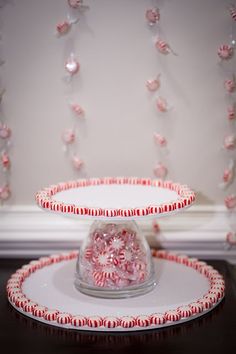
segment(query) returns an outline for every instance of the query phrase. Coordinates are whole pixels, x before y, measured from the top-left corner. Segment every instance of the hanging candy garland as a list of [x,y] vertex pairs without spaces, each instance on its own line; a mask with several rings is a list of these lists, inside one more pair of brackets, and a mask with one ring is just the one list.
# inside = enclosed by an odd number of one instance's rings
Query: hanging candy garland
[[[170,45],[164,39],[160,37],[160,22],[161,16],[159,8],[149,8],[146,10],[145,17],[148,27],[152,29],[152,33],[155,32],[156,36],[155,35],[154,45],[160,55],[167,55],[172,54],[176,55]],[[153,97],[155,101],[155,106],[157,111],[160,115],[165,114],[172,108],[166,98],[161,95],[157,95],[157,92],[161,91],[161,73],[146,81],[146,87],[148,91]],[[153,136],[155,145],[163,152],[167,145],[167,141],[166,137],[159,132],[154,132]],[[163,179],[167,176],[168,172],[168,168],[160,161],[155,165],[153,171],[156,177]]]
[[[73,127],[67,128],[63,131],[61,136],[63,144],[64,150],[67,154],[73,167],[78,171],[81,170],[82,166],[84,165],[84,161],[79,157],[76,147],[76,143],[78,140],[77,133],[79,125],[79,120],[85,118],[85,111],[83,107],[77,102],[70,102],[68,106],[73,117]],[[67,18],[57,23],[56,28],[56,34],[59,39],[68,35],[72,28],[74,26],[79,22],[80,16],[82,16],[84,10],[88,9],[89,7],[83,3],[83,0],[67,0],[68,8],[72,11],[72,15],[68,13]],[[80,64],[74,52],[70,52],[65,63],[65,71],[67,75],[66,79],[69,85],[72,82],[80,71]]]
[[[236,141],[235,128],[233,125],[236,118],[235,96],[236,88],[236,84],[233,65],[233,58],[235,55],[235,47],[236,43],[235,38],[235,30],[234,26],[236,19],[236,8],[234,4],[229,7],[229,13],[231,17],[232,23],[232,30],[229,43],[220,45],[217,52],[218,56],[220,59],[220,64],[227,63],[232,64],[231,75],[224,80],[223,86],[226,92],[227,96],[227,100],[229,103],[226,112],[226,119],[228,120],[229,124],[230,133],[226,134],[223,139],[223,148],[229,156],[229,160],[227,165],[222,174],[222,179],[219,185],[220,188],[226,190],[233,183],[235,176],[235,157]],[[236,207],[236,193],[232,193],[227,195],[224,199],[224,203],[229,213],[229,217]],[[227,233],[225,238],[227,245],[227,249],[235,245],[236,245],[236,230],[232,230]],[[233,228],[236,227],[232,225],[229,227]]]
[[[12,135],[11,130],[8,126],[4,121],[2,115],[0,117],[0,205],[2,205],[5,201],[9,199],[11,195],[10,182],[10,171],[11,163],[9,155],[10,144],[10,140],[11,136]],[[1,107],[3,103],[4,99],[5,92],[5,88],[0,88],[0,110],[1,112]],[[5,61],[0,58],[0,66],[2,66],[5,62]],[[0,41],[2,39],[1,35],[0,37]]]

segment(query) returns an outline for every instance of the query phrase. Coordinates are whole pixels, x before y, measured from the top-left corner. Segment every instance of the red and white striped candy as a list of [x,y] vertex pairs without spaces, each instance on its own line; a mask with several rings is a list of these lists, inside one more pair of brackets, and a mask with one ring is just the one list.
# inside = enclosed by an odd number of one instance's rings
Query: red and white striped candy
[[71,318],[72,318],[71,314],[67,313],[58,313],[57,318],[58,319],[56,319],[59,324],[70,324],[71,322]]
[[86,325],[87,323],[87,318],[81,315],[75,315],[77,316],[72,316],[71,323],[73,326],[78,327],[82,327]]
[[103,323],[103,321],[101,317],[99,316],[92,316],[88,317],[87,321],[87,325],[90,327],[97,328],[97,327],[101,327]]
[[160,313],[155,313],[151,315],[150,318],[150,324],[153,325],[161,325],[165,323],[166,322],[166,318],[164,314]]
[[232,5],[231,7],[230,5],[229,11],[231,16],[234,21],[236,21],[236,9],[234,5]]
[[196,261],[194,268],[200,272],[201,272],[202,268],[204,273],[204,267],[207,265],[206,262],[202,261],[198,261],[197,263]]
[[131,328],[135,326],[136,324],[136,319],[134,317],[130,316],[123,316],[122,318],[121,316],[120,323],[121,327],[126,328]]
[[98,208],[88,208],[88,215],[93,216],[98,216],[102,215],[102,209]]
[[141,316],[137,316],[136,321],[137,326],[142,327],[146,327],[150,325],[150,320],[149,316],[143,315],[139,315]]
[[202,305],[204,310],[207,309],[211,308],[212,306],[212,301],[206,298],[202,298],[197,301],[198,302]]
[[75,140],[75,132],[71,129],[66,129],[62,134],[62,139],[65,144],[72,144]]
[[185,317],[186,318],[191,316],[193,312],[190,306],[180,306],[182,307],[178,307],[178,309],[177,309],[180,314],[181,317]]
[[118,318],[117,317],[109,316],[110,317],[106,317],[103,319],[103,323],[104,327],[109,328],[115,328],[119,326],[120,322]]
[[158,133],[154,133],[154,139],[155,143],[161,147],[163,147],[167,145],[167,141],[165,137]]
[[80,65],[78,61],[75,59],[73,55],[72,54],[68,60],[67,60],[65,64],[65,68],[68,73],[72,75],[76,74],[80,69]]
[[160,75],[158,75],[157,78],[148,80],[146,81],[146,85],[147,89],[151,92],[154,92],[158,90],[160,86],[160,78],[159,80]]
[[50,265],[52,261],[50,257],[40,257],[39,259],[39,263],[40,262],[42,267]]
[[185,255],[179,255],[178,254],[177,259],[176,261],[181,264],[187,264],[188,262],[188,257]]
[[134,211],[134,215],[139,216],[143,216],[148,215],[148,208],[144,208],[146,207],[142,208],[135,208]]
[[148,214],[159,214],[163,212],[163,210],[161,206],[149,206],[148,210]]
[[62,22],[61,22],[56,25],[56,29],[58,34],[61,35],[68,33],[69,29],[70,31],[71,25],[68,21],[64,21]]
[[230,105],[227,109],[227,116],[230,121],[234,120],[236,115],[235,114],[235,107],[234,105]]
[[39,317],[43,317],[44,315],[47,310],[47,308],[43,306],[35,306],[32,312],[34,316]]
[[165,98],[159,96],[156,100],[156,107],[159,112],[167,112],[168,110],[168,104],[166,100],[167,99],[163,99]]
[[110,238],[108,244],[109,242],[109,244],[111,251],[118,251],[124,248],[125,247],[125,243],[124,239],[120,236],[114,236]]
[[21,297],[17,297],[17,299],[15,301],[15,305],[20,308],[23,308],[24,305],[29,302],[29,298],[28,300],[25,296],[19,296]]
[[46,310],[46,312],[45,312],[43,317],[44,317],[45,320],[50,321],[55,321],[57,318],[59,311],[57,310]]
[[119,253],[119,259],[121,263],[128,262],[132,261],[133,256],[131,250],[122,249]]
[[94,256],[94,259],[97,264],[101,266],[105,266],[110,265],[112,260],[111,261],[111,256],[110,252],[108,252],[105,250],[101,252]]
[[23,306],[24,307],[22,307],[24,311],[28,313],[32,313],[35,307],[39,305],[38,304],[32,301],[28,301],[30,302],[26,302]]
[[152,26],[156,24],[160,19],[160,12],[158,8],[151,8],[153,9],[148,9],[145,14],[146,20],[147,20],[149,25]]
[[114,217],[118,215],[118,210],[116,209],[103,209],[102,211],[102,215],[104,215],[106,217]]
[[84,207],[80,207],[76,206],[74,208],[74,214],[83,215],[87,215],[88,213],[88,208]]
[[236,85],[235,87],[235,83],[234,79],[228,79],[224,81],[224,86],[227,92],[230,93],[234,92]]
[[216,296],[218,298],[216,299],[221,299],[224,295],[224,291],[223,291],[218,287],[219,288],[215,287],[213,287],[209,290],[209,294],[212,294]]
[[166,321],[179,321],[181,317],[180,313],[176,310],[172,310],[165,312],[165,317]]
[[155,42],[155,46],[158,51],[162,54],[166,54],[170,53],[171,49],[170,51],[170,47],[169,45],[166,41],[159,39]]
[[224,60],[231,58],[233,54],[233,49],[230,45],[226,45],[224,44],[219,47],[218,52],[217,52],[219,57]]
[[56,254],[52,255],[48,258],[50,258],[52,263],[57,263],[61,261],[62,259],[62,258],[61,254]]
[[199,302],[192,302],[194,303],[190,303],[189,306],[191,307],[192,311],[193,314],[197,314],[202,312],[204,308],[202,304]]
[[36,269],[40,269],[42,267],[42,263],[38,260],[32,260],[34,261],[30,261],[29,264],[32,268],[34,272]]
[[224,148],[228,150],[232,150],[235,149],[236,145],[236,137],[232,134],[227,135],[224,139]]
[[154,173],[156,177],[164,179],[166,176],[168,172],[168,170],[162,163],[158,163],[154,168]]
[[8,297],[11,297],[9,296],[18,294],[20,296],[21,293],[22,295],[22,290],[20,288],[14,287],[9,286],[6,290],[7,292]]
[[122,216],[129,217],[134,215],[134,210],[132,209],[119,209],[118,215]]
[[236,194],[232,194],[228,196],[225,199],[225,206],[229,209],[234,209],[236,206]]
[[85,259],[90,260],[93,258],[93,248],[89,247],[87,247],[84,251],[84,253],[83,254]]
[[210,301],[211,301],[212,304],[215,304],[218,300],[218,296],[216,294],[212,293],[206,293],[208,294],[204,296],[204,299],[206,299]]
[[231,245],[236,245],[236,232],[233,232],[231,231],[227,233],[226,236],[226,242]]
[[75,9],[77,9],[83,5],[83,0],[68,0],[68,2],[69,6]]

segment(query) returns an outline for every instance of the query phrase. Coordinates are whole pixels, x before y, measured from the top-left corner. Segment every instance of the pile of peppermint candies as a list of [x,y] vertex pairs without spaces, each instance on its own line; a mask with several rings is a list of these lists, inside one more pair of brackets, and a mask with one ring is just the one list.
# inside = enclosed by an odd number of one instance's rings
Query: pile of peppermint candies
[[148,248],[146,249],[142,239],[134,227],[124,223],[120,224],[97,222],[96,226],[91,231],[85,245],[81,249],[80,254],[78,271],[80,279],[88,285],[108,289],[122,289],[126,287],[138,285],[148,280],[150,276],[150,256]]

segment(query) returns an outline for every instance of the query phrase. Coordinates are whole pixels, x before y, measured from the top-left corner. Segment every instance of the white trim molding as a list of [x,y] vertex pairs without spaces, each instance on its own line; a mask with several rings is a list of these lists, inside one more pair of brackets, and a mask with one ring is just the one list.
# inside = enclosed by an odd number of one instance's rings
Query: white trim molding
[[[225,259],[236,264],[236,247],[227,243],[226,238],[226,234],[232,229],[236,229],[236,211],[229,213],[223,205],[212,206],[210,205],[196,205],[180,213],[159,219],[160,232],[156,234],[153,232],[152,221],[148,220],[140,223],[145,236],[151,246],[163,248],[203,258]],[[33,257],[66,250],[77,249],[84,237],[88,232],[91,221],[77,220],[73,217],[62,216],[51,213],[47,213],[34,206],[22,206],[9,207],[5,206],[0,209],[0,256],[13,257]]]

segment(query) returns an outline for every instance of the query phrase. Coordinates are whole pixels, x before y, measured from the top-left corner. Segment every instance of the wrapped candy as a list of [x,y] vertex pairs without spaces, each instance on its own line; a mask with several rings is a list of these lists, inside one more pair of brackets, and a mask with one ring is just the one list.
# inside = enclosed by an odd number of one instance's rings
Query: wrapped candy
[[4,169],[6,170],[10,168],[10,159],[8,154],[6,153],[8,152],[3,151],[1,154],[1,163]]
[[84,165],[84,163],[78,156],[74,155],[72,159],[72,163],[75,169],[80,170],[83,165]]
[[229,120],[234,120],[235,118],[235,105],[233,104],[234,105],[230,105],[227,110],[227,116]]
[[66,60],[65,67],[66,71],[71,75],[72,75],[76,74],[79,70],[80,69],[80,65],[78,61],[75,59],[73,54],[71,54],[67,61]]
[[227,233],[226,236],[226,242],[230,245],[236,245],[236,232],[231,231]]
[[219,186],[221,188],[225,188],[232,182],[234,175],[234,171],[235,165],[233,160],[231,159],[227,168],[224,170],[222,178],[222,181]]
[[233,20],[236,21],[236,9],[234,5],[231,5],[229,9],[230,14]]
[[173,52],[172,51],[168,43],[163,40],[159,39],[157,39],[155,43],[155,46],[158,51],[162,54],[166,54],[164,55],[171,53],[169,52]]
[[83,4],[83,0],[68,0],[68,5],[74,9],[88,8],[88,6]]
[[157,96],[156,102],[156,106],[158,111],[163,112],[167,112],[169,108],[168,107],[167,101],[164,98],[159,96],[158,98]]
[[236,206],[236,194],[232,194],[228,196],[225,199],[225,206],[230,210],[234,209]]
[[160,12],[158,8],[151,8],[153,9],[148,9],[145,14],[146,20],[147,20],[149,25],[152,26],[156,24],[160,19]]
[[235,83],[235,79],[234,78],[232,79],[228,79],[224,81],[224,86],[227,92],[230,93],[234,92],[236,87]]
[[158,75],[155,79],[151,79],[146,81],[146,85],[147,89],[151,92],[157,91],[159,89],[160,85],[160,74],[158,74]]
[[154,139],[155,143],[161,147],[163,147],[167,145],[167,141],[165,137],[158,133],[154,133]]
[[84,112],[85,113],[83,108],[78,104],[71,104],[71,108],[74,113],[79,117],[80,117],[84,116]]
[[220,59],[225,60],[230,59],[233,55],[233,47],[229,45],[224,44],[220,46],[217,53],[220,58]]
[[57,35],[59,35],[59,36],[67,34],[70,30],[73,24],[77,23],[79,19],[78,18],[74,19],[70,18],[69,16],[68,19],[69,20],[65,20],[63,21],[58,23],[56,26]]
[[63,132],[62,137],[63,142],[67,145],[70,144],[72,144],[74,142],[75,138],[75,134],[73,130],[71,129],[67,129]]
[[4,139],[8,139],[11,135],[11,130],[7,125],[0,122],[0,138]]
[[233,135],[227,135],[224,140],[224,148],[228,150],[234,150],[236,146],[236,137]]
[[11,191],[9,185],[7,184],[3,186],[0,186],[0,202],[1,200],[3,201],[7,200],[7,198],[8,200],[11,194]]
[[168,172],[168,170],[162,163],[158,163],[154,168],[154,173],[156,177],[163,179],[165,178]]

